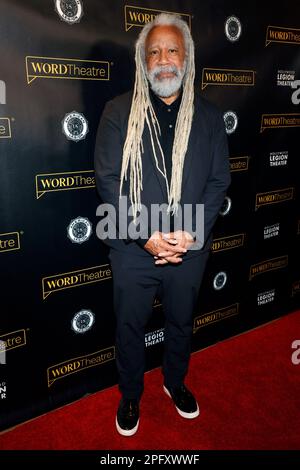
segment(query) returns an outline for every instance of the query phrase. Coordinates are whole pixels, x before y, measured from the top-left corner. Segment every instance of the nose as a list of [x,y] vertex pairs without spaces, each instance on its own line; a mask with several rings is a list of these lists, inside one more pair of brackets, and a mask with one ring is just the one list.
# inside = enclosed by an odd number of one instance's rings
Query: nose
[[160,51],[159,60],[159,65],[164,65],[169,63],[168,53],[167,49],[163,49]]

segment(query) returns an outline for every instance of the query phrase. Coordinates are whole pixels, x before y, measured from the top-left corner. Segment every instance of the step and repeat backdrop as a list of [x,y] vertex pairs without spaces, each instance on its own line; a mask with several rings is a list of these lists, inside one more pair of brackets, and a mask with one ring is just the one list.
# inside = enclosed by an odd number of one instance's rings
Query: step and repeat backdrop
[[[93,165],[95,137],[100,116],[107,101],[131,88],[134,80],[134,43],[143,25],[162,11],[178,13],[188,22],[195,40],[197,73],[195,86],[222,110],[229,142],[232,181],[215,227],[213,247],[195,312],[193,342],[194,351],[277,318],[300,307],[299,240],[300,236],[299,184],[300,82],[300,5],[294,0],[287,0],[277,6],[273,1],[249,2],[214,0],[130,0],[0,0],[0,263],[1,267],[0,328],[0,429],[5,429],[79,398],[117,383],[114,338],[115,323],[112,296],[112,275],[106,246],[96,237],[98,196],[96,192]],[[164,335],[163,311],[158,297],[153,304],[153,314],[145,335],[148,370],[161,364]]]

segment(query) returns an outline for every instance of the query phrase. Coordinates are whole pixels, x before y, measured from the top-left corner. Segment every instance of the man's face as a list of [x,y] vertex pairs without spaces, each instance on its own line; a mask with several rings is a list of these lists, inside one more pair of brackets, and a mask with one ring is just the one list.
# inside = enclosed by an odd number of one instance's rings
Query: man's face
[[179,90],[181,86],[185,71],[185,49],[183,36],[181,32],[176,26],[155,26],[148,34],[145,44],[145,56],[147,69],[146,73],[152,89],[158,96],[165,97],[169,97],[178,94]]

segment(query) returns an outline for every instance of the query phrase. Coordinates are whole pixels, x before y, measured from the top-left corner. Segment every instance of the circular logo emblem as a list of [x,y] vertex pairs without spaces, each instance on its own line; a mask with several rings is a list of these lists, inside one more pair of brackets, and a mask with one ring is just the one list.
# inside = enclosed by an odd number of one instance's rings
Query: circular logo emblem
[[59,15],[61,19],[69,24],[71,24],[78,23],[83,15],[83,9],[81,0],[55,0],[55,9],[56,11]]
[[219,272],[214,278],[213,282],[213,286],[215,290],[221,290],[225,285],[227,280],[227,276],[225,272]]
[[230,211],[232,203],[231,199],[227,196],[226,196],[219,212],[219,214],[223,216],[227,215]]
[[232,134],[236,130],[238,123],[238,119],[237,114],[233,111],[227,111],[223,116],[225,124],[226,133],[228,134]]
[[69,140],[77,142],[85,138],[88,131],[88,123],[86,119],[83,114],[73,111],[73,112],[66,114],[62,122],[62,128],[63,132]]
[[68,238],[73,242],[76,243],[82,243],[86,241],[90,238],[92,231],[92,225],[88,219],[86,218],[81,217],[77,217],[77,218],[71,221],[67,229]]
[[235,16],[231,16],[226,19],[225,26],[225,32],[226,36],[229,41],[234,42],[238,40],[241,34],[242,30],[242,28],[240,20]]
[[83,309],[75,314],[71,322],[71,327],[74,332],[79,333],[84,333],[91,329],[95,321],[95,317],[92,311]]

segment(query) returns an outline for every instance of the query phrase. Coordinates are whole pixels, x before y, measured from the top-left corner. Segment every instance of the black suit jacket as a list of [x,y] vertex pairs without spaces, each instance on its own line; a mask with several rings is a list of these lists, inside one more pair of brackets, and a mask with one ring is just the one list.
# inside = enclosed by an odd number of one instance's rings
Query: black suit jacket
[[[189,250],[185,257],[194,256],[210,248],[212,237],[212,229],[217,217],[230,182],[230,177],[227,140],[223,118],[220,111],[196,92],[195,96],[193,121],[184,166],[181,199],[180,204],[204,204],[204,245],[201,250]],[[115,207],[118,221],[119,191],[123,146],[126,138],[128,121],[132,97],[131,92],[115,98],[107,103],[103,112],[98,129],[95,150],[95,173],[97,186],[102,202],[111,204]],[[141,202],[150,210],[151,204],[167,203],[167,192],[164,178],[156,168],[147,125],[144,126],[143,141],[144,152],[142,156],[143,172],[143,189],[141,193]],[[125,239],[109,239],[103,240],[110,246],[133,255],[151,256],[143,247],[144,241],[127,238]],[[123,188],[122,195],[129,195],[129,177]],[[142,236],[145,240],[152,234],[144,230]],[[129,217],[128,224],[133,220]]]

